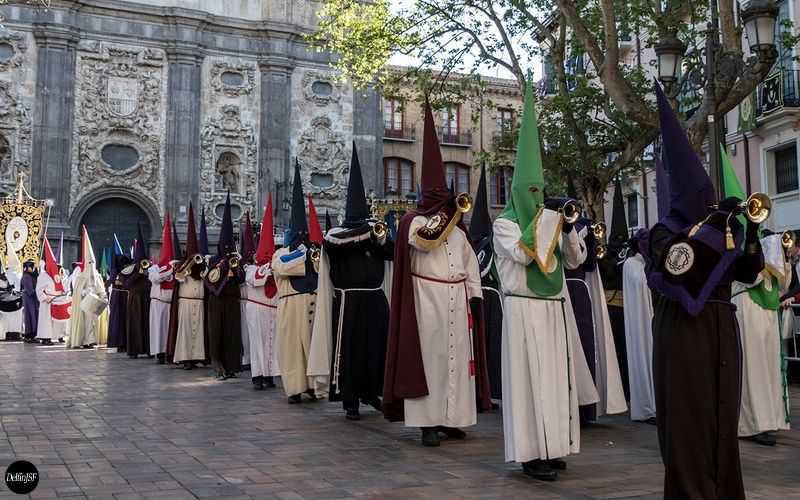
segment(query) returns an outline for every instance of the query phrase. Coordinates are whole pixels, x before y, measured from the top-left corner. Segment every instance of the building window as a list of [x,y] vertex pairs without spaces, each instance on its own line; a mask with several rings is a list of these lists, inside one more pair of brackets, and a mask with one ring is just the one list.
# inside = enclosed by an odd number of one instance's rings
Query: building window
[[470,179],[471,169],[469,166],[453,162],[445,162],[446,175],[448,184],[448,186],[454,186],[455,192],[457,194],[470,192]]
[[629,228],[638,228],[639,226],[638,194],[634,192],[627,195],[626,196],[627,216],[627,220]]
[[797,148],[796,143],[790,146],[774,152],[775,184],[776,194],[784,193],[798,190],[800,186],[798,182],[798,171]]
[[395,99],[384,99],[384,121],[385,131],[390,135],[393,133],[402,133],[403,127],[403,104],[401,100]]
[[498,109],[497,122],[497,132],[504,135],[512,133],[514,122],[514,114],[512,109]]
[[489,203],[493,206],[505,206],[507,203],[507,197],[511,189],[511,183],[513,175],[513,171],[507,167],[502,167],[495,170],[495,171],[491,176],[489,182]]
[[442,128],[442,142],[449,143],[457,143],[459,134],[459,122],[460,106],[450,106],[441,110]]
[[411,161],[400,158],[384,158],[384,190],[386,194],[403,195],[410,193],[414,191],[414,165]]

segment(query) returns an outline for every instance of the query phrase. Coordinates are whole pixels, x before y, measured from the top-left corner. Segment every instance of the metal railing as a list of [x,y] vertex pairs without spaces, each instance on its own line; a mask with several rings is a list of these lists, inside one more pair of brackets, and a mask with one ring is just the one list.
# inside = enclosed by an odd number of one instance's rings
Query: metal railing
[[399,129],[391,128],[384,128],[384,138],[389,139],[393,139],[409,141],[416,141],[416,132],[414,126],[405,126]]
[[438,127],[437,130],[439,138],[441,144],[445,145],[468,146],[472,146],[472,133],[468,131],[458,131],[444,127]]
[[781,68],[774,71],[761,83],[758,85],[757,94],[757,104],[756,115],[760,117],[779,111],[785,108],[796,108],[800,107],[800,70],[792,69],[785,69]]

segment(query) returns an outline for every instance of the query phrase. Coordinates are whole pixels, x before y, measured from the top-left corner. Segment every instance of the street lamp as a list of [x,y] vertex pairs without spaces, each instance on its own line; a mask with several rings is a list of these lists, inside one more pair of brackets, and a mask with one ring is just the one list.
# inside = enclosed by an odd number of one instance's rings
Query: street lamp
[[751,52],[755,53],[768,52],[773,50],[774,46],[774,36],[776,21],[779,14],[779,9],[773,0],[750,0],[745,8],[741,12],[742,21],[744,24]]
[[654,48],[658,64],[658,78],[666,88],[673,85],[680,80],[682,68],[682,62],[686,49],[686,45],[673,34],[667,34]]

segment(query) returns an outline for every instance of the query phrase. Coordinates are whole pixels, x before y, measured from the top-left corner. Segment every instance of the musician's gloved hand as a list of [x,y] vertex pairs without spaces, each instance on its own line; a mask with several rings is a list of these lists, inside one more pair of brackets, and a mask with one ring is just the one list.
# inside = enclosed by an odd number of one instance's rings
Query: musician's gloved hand
[[739,210],[739,205],[742,200],[736,197],[729,197],[722,200],[719,204],[719,210],[728,213],[734,212]]
[[562,206],[564,200],[555,198],[547,198],[544,202],[544,207],[549,210],[558,211]]
[[565,219],[562,225],[562,231],[565,235],[571,232],[574,226],[572,223],[568,223]]
[[750,255],[754,255],[762,251],[759,238],[759,224],[751,221],[748,218],[745,237],[745,252]]

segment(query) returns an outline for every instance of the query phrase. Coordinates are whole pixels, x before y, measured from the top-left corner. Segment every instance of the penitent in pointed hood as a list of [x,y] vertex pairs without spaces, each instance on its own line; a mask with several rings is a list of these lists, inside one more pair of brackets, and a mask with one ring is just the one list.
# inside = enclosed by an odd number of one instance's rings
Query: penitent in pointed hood
[[249,211],[245,215],[243,225],[241,229],[240,244],[240,254],[245,262],[249,262],[256,250],[255,239],[252,227]]
[[481,164],[481,173],[479,181],[471,220],[469,230],[469,235],[472,242],[476,244],[487,237],[491,238],[493,233],[492,228],[492,223],[488,206],[486,178],[486,172],[485,165]]
[[224,256],[235,251],[235,246],[233,230],[233,225],[231,207],[230,192],[228,192],[223,213],[217,251],[218,256]]
[[612,210],[611,225],[608,242],[612,250],[621,249],[629,239],[628,231],[628,227],[626,219],[625,207],[620,178],[617,177],[614,182],[614,193]]
[[[210,254],[209,242],[208,241],[207,224],[205,214],[205,206],[201,210],[200,225],[198,237],[198,247],[200,254],[205,256]],[[187,249],[187,254],[192,255],[188,251]]]
[[176,224],[174,219],[172,222],[172,239],[173,243],[174,259],[178,261],[183,261],[183,256],[181,244],[179,239]]
[[197,235],[194,212],[191,202],[189,206],[186,241],[186,260],[191,259],[194,255],[201,254]]
[[263,217],[258,245],[254,258],[256,265],[260,266],[271,262],[275,251],[274,234],[273,213],[272,196],[270,193]]
[[321,247],[324,238],[314,204],[310,195],[308,198],[308,217],[309,237],[309,241]]
[[134,263],[138,265],[141,261],[147,258],[146,248],[145,250],[146,243],[142,231],[141,224],[137,224],[137,240],[135,243],[133,258]]
[[418,205],[422,210],[427,210],[453,197],[453,195],[448,188],[438,139],[430,105],[426,102],[424,112],[424,126],[421,179],[421,193]]
[[659,84],[655,83],[655,87],[663,147],[663,160],[665,168],[669,172],[670,210],[669,215],[660,221],[674,232],[678,232],[704,219],[709,211],[709,206],[717,202],[713,185],[700,159],[692,146],[675,113],[670,105]]
[[174,259],[174,252],[172,235],[171,230],[171,219],[169,214],[166,214],[163,227],[161,247],[158,264],[161,268],[168,266]]
[[353,143],[353,147],[351,161],[348,186],[344,225],[346,227],[356,227],[360,226],[366,222],[370,215],[366,197],[359,159],[355,143]]
[[292,195],[290,226],[285,244],[290,245],[297,241],[304,241],[308,236],[308,229],[300,169],[300,164],[296,160],[295,166]]

